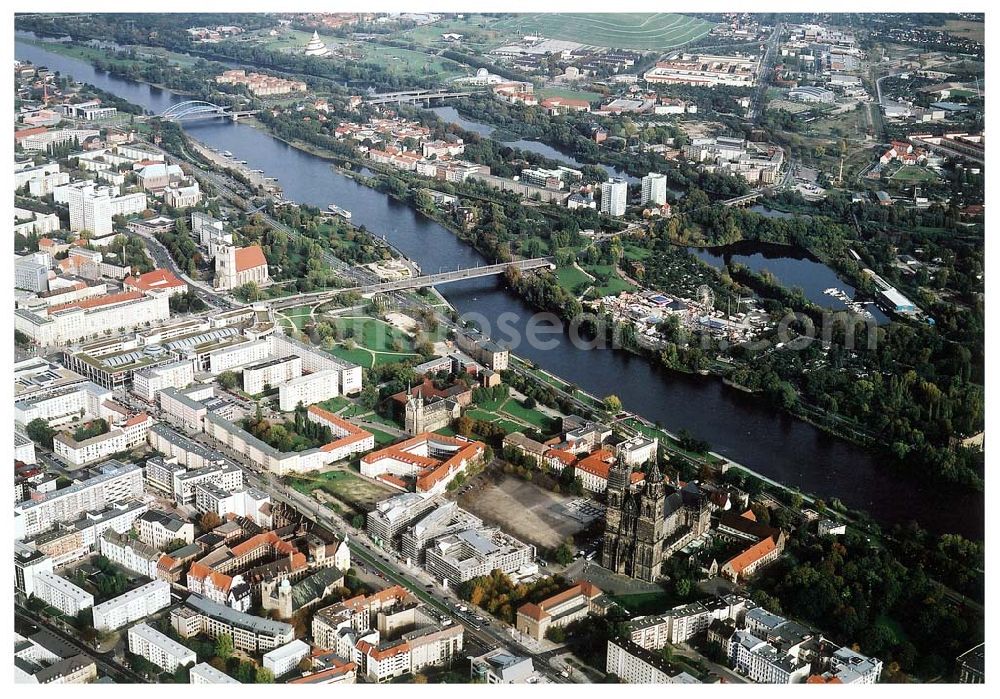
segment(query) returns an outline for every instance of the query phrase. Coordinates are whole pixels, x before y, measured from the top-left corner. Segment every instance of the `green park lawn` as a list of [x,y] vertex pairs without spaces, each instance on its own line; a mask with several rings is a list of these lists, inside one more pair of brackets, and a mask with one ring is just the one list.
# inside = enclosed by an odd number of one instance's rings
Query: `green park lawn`
[[618,13],[611,15],[604,13],[539,13],[511,15],[491,25],[490,29],[504,29],[512,34],[512,38],[530,34],[595,46],[601,46],[648,51],[665,51],[699,39],[707,35],[713,27],[712,23],[698,18],[672,13]]

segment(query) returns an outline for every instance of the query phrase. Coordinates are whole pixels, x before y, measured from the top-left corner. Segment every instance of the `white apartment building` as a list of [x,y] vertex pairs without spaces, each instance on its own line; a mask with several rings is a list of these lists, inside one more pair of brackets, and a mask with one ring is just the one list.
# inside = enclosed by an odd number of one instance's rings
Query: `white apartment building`
[[609,639],[607,649],[607,660],[606,671],[610,674],[616,674],[623,684],[699,684],[698,680],[686,672],[678,672],[658,654],[647,650],[627,640]]
[[729,643],[731,667],[738,673],[759,684],[790,684],[802,682],[810,674],[811,664],[801,660],[794,655],[786,653],[761,640],[748,631],[737,631]]
[[14,558],[15,568],[15,589],[29,596],[36,593],[35,576],[41,573],[53,573],[53,560],[49,557],[20,541],[16,541],[14,546],[15,552]]
[[641,204],[654,203],[652,204],[661,205],[667,203],[667,179],[666,175],[659,173],[650,173],[641,179],[641,185],[642,189],[641,200]]
[[195,652],[176,642],[167,636],[141,622],[128,630],[128,638],[129,650],[133,653],[141,656],[168,672],[174,672],[178,666],[189,665],[194,665],[197,661]]
[[216,639],[221,634],[231,635],[235,647],[252,653],[271,650],[288,643],[294,639],[294,628],[289,624],[251,615],[192,593],[187,599],[184,606],[171,610],[171,622],[176,631],[183,637],[187,638],[202,633]]
[[157,548],[140,541],[133,540],[126,534],[116,532],[112,530],[103,532],[98,540],[100,553],[111,561],[127,569],[153,579],[157,577],[157,566],[161,553]]
[[625,214],[627,202],[627,183],[624,179],[615,178],[607,182],[601,183],[601,194],[600,211],[611,216],[622,216]]
[[89,510],[101,510],[113,503],[139,498],[143,492],[142,468],[136,464],[125,465],[112,461],[102,466],[100,475],[53,492],[42,494],[35,499],[15,505],[15,538],[32,537],[59,522],[72,522]]
[[117,502],[101,511],[88,511],[79,519],[72,523],[72,527],[81,533],[82,539],[81,544],[89,550],[98,550],[100,536],[109,530],[123,535],[128,532],[139,517],[148,510],[148,505],[144,502],[136,500]]
[[99,631],[109,631],[118,629],[148,616],[170,605],[171,601],[170,586],[167,581],[158,579],[93,607],[93,625]]
[[156,323],[170,318],[169,293],[155,293],[145,296],[138,292],[128,292],[41,309],[36,312],[20,309],[15,310],[15,327],[42,345],[65,344],[111,332],[128,332],[147,323]]
[[352,395],[358,393],[362,390],[362,370],[360,366],[340,359],[326,352],[301,342],[281,332],[274,332],[267,339],[271,349],[270,354],[277,357],[296,355],[300,357],[302,361],[301,367],[304,372],[315,373],[325,370],[334,370],[338,372],[338,390],[341,395]]
[[263,655],[262,660],[263,666],[272,672],[274,679],[281,677],[294,669],[302,659],[309,656],[311,652],[310,646],[301,640],[296,639]]
[[159,392],[166,388],[184,388],[194,381],[194,364],[189,360],[181,360],[161,366],[138,371],[133,374],[133,392],[146,401],[153,402]]
[[[26,236],[36,234],[40,236],[60,230],[62,224],[57,214],[45,214],[15,207],[14,233]],[[50,177],[69,177],[64,173]],[[32,188],[40,181],[36,180],[31,183]],[[32,196],[41,196],[50,192],[45,192]]]
[[[208,410],[204,404],[184,391],[171,387],[162,387],[159,392],[159,405],[165,419],[172,424],[180,427],[190,432],[201,432],[203,425],[203,421]],[[207,388],[214,393],[213,389]]]
[[49,266],[36,260],[33,255],[15,257],[14,271],[15,277],[15,288],[35,292],[43,292],[48,290],[48,278]]
[[289,355],[284,357],[270,359],[260,363],[245,367],[242,373],[243,390],[250,395],[256,395],[262,393],[267,389],[277,387],[290,380],[302,376],[302,359],[296,355]]
[[107,411],[104,407],[104,402],[112,400],[113,392],[89,381],[81,381],[78,383],[56,387],[52,391],[40,392],[23,400],[16,401],[14,406],[16,423],[25,425],[38,418],[45,420],[52,427],[80,418],[82,410],[83,419],[92,419],[100,417],[107,417]]
[[532,563],[535,557],[535,547],[521,542],[507,535],[497,528],[469,529],[470,530],[444,536],[434,541],[426,552],[426,570],[446,585],[456,587],[467,580],[499,570],[507,574],[512,573],[524,566]]
[[202,662],[190,669],[190,685],[219,684],[241,684],[236,680],[222,672],[207,663]]
[[73,465],[83,465],[102,460],[112,455],[126,451],[146,442],[149,427],[153,424],[153,418],[143,413],[125,421],[121,427],[115,427],[106,433],[78,442],[67,432],[57,434],[53,440],[53,451],[59,458]]
[[35,165],[30,162],[14,165],[14,189],[17,190],[35,180],[43,178],[60,172],[60,164],[51,162],[39,165]]
[[279,408],[283,411],[292,411],[300,402],[304,407],[325,401],[338,395],[338,383],[339,371],[328,369],[294,378],[284,383],[279,386]]
[[250,364],[258,363],[267,359],[272,354],[269,340],[263,339],[238,344],[214,351],[209,356],[209,372],[215,375]]
[[33,580],[35,596],[69,616],[74,616],[84,609],[94,607],[94,599],[93,595],[54,573],[44,571],[35,573]]
[[89,129],[62,129],[60,130],[51,130],[31,135],[21,139],[20,143],[25,151],[46,151],[49,146],[56,146],[75,141],[82,144],[86,140],[100,135],[99,130]]
[[179,539],[188,544],[193,543],[195,532],[193,522],[183,520],[172,514],[155,510],[149,510],[136,520],[136,527],[140,542],[158,550],[163,548],[168,542]]
[[633,467],[639,466],[648,461],[655,460],[657,455],[658,443],[658,439],[654,438],[650,439],[642,435],[637,435],[615,446],[616,453],[628,466]]

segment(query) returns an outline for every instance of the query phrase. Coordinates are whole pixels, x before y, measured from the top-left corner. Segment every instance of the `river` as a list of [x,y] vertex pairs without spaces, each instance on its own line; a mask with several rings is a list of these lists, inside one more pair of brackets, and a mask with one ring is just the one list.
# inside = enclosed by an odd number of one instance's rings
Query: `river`
[[[645,359],[624,352],[580,349],[570,343],[564,332],[545,337],[556,345],[546,350],[521,343],[515,352],[597,396],[618,394],[625,407],[675,432],[684,429],[711,442],[715,451],[771,478],[827,499],[836,497],[849,506],[866,510],[882,522],[893,523],[914,519],[930,530],[983,538],[984,498],[974,493],[952,493],[935,482],[895,474],[865,450],[773,409],[755,397],[724,386],[719,379],[661,371]],[[246,124],[204,121],[184,126],[191,136],[219,150],[229,150],[252,167],[278,178],[286,198],[323,208],[334,202],[353,211],[353,222],[388,240],[428,273],[489,262],[442,226],[408,207],[335,171],[326,160],[298,150]],[[164,90],[96,72],[90,64],[16,40],[16,56],[89,83],[156,113],[185,98]],[[512,326],[523,335],[532,310],[503,286],[501,277],[453,283],[439,288],[460,313],[479,312],[493,328],[505,311],[518,315]]]
[[[539,141],[524,139],[513,141],[502,141],[505,145],[538,154],[551,159],[559,161],[574,168],[581,168],[588,164],[577,160],[569,154],[548,144]],[[444,121],[452,123],[466,130],[488,138],[495,130],[494,126],[463,117],[454,107],[442,106],[428,109]],[[598,164],[593,166],[600,167],[606,171],[610,177],[616,177],[624,179],[631,184],[639,183],[639,179],[609,165]]]

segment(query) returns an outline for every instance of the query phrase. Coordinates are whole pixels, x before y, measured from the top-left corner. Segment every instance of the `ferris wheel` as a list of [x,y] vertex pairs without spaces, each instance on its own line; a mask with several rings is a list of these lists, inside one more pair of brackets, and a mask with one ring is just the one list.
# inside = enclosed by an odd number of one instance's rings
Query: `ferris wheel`
[[715,298],[714,293],[708,285],[703,284],[698,287],[696,294],[700,303],[706,311],[710,311],[714,309],[715,303]]

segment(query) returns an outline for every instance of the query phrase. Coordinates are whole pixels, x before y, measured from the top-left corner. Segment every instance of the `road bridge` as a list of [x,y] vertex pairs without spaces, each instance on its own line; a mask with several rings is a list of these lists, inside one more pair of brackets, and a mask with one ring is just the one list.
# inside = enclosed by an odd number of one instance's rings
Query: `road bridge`
[[470,91],[456,92],[440,89],[438,90],[414,90],[377,94],[367,98],[365,102],[371,105],[379,105],[393,103],[414,103],[435,100],[455,99],[470,96],[475,93]]
[[554,257],[543,257],[498,264],[462,269],[387,282],[371,283],[354,287],[342,288],[299,294],[274,300],[269,303],[273,309],[285,308],[326,301],[331,299],[342,293],[359,293],[363,295],[370,294],[396,292],[411,289],[434,286],[457,281],[504,274],[508,268],[514,268],[522,271],[543,268],[555,269]]
[[172,105],[158,116],[167,121],[188,121],[198,119],[223,117],[235,121],[240,118],[256,114],[256,111],[234,111],[230,105],[221,105],[199,100],[190,100]]

